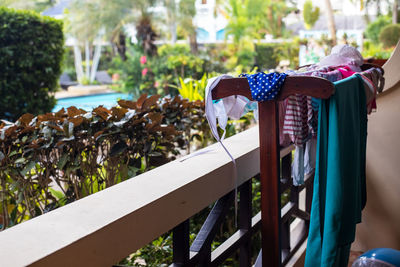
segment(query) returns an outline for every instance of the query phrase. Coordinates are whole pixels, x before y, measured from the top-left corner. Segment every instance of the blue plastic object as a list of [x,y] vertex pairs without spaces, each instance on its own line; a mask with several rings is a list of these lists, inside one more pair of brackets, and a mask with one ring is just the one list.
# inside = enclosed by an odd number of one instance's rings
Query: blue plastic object
[[377,248],[368,251],[363,254],[353,263],[352,267],[388,267],[400,267],[400,251],[394,249],[388,248]]

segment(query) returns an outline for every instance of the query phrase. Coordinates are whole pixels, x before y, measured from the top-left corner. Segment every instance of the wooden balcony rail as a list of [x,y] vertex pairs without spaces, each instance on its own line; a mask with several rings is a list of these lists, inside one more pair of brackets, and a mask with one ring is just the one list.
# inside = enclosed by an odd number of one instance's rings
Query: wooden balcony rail
[[[218,143],[207,148],[208,152],[183,161],[177,160],[70,204],[0,232],[0,250],[1,266],[96,266],[111,266],[130,254],[181,223],[233,190],[235,186],[233,179],[233,163]],[[238,168],[238,185],[242,184],[259,173],[258,131],[256,127],[225,140],[237,162]]]
[[[212,252],[211,242],[215,235],[215,230],[222,222],[229,207],[233,205],[233,195],[235,183],[232,179],[233,175],[233,164],[218,143],[206,148],[209,152],[183,160],[177,160],[63,207],[20,224],[0,233],[0,255],[3,266],[111,266],[134,251],[142,247],[169,230],[173,229],[174,266],[192,266],[196,265],[217,266],[239,249],[240,253],[240,266],[249,266],[251,258],[251,238],[261,227],[261,212],[252,218],[251,211],[251,178],[259,175],[259,161],[258,126],[224,140],[226,144],[237,162],[239,191],[240,197],[238,231]],[[283,231],[286,235],[283,241],[286,249],[283,256],[285,264],[299,247],[298,240],[304,240],[304,231],[297,231],[297,235],[290,235],[293,229],[292,225],[301,218],[306,220],[297,226],[306,230],[307,216],[311,200],[309,196],[311,183],[306,182],[305,186],[292,191],[289,167],[284,173],[287,177],[282,177],[282,190],[291,188],[290,201],[282,210]],[[188,219],[215,201],[215,205],[193,244],[189,248],[189,228]],[[286,169],[290,166],[292,146],[281,150],[282,167]],[[301,208],[299,204],[299,190],[307,189],[306,208]],[[292,217],[299,218],[292,222]]]
[[[249,266],[251,262],[250,244],[252,235],[261,227],[262,236],[263,260],[274,266],[288,263],[306,237],[311,203],[312,187],[311,178],[301,187],[293,187],[290,180],[291,147],[282,149],[278,147],[277,101],[267,101],[259,105],[260,125],[225,140],[226,145],[237,162],[237,174],[240,196],[239,223],[238,231],[216,249],[211,252],[211,243],[234,198],[233,163],[218,143],[206,148],[207,152],[184,160],[177,160],[63,207],[15,226],[0,233],[0,255],[3,266],[110,266],[173,228],[174,266],[192,266],[197,265],[216,266],[240,248],[240,266]],[[277,99],[281,99],[304,88],[302,93],[323,98],[334,92],[332,84],[323,79],[304,77],[288,77]],[[251,99],[247,82],[244,78],[222,80],[214,97],[218,98],[232,94],[243,94]],[[189,248],[189,226],[188,219],[215,201],[214,207],[192,245]],[[262,211],[251,218],[251,180],[260,174],[262,195],[261,202]],[[280,210],[281,192],[290,190],[290,201]],[[305,207],[301,208],[300,193],[305,188]],[[302,230],[291,236],[296,222]],[[260,265],[260,255],[255,265]],[[269,256],[272,261],[265,261]]]

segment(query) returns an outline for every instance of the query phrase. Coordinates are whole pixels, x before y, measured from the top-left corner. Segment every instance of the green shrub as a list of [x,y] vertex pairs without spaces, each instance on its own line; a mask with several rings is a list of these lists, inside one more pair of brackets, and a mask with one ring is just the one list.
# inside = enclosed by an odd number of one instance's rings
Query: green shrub
[[388,25],[383,28],[379,36],[379,39],[382,43],[384,48],[392,47],[396,46],[396,45],[400,38],[400,24],[390,24],[392,25]]
[[204,72],[209,73],[227,73],[227,69],[225,67],[225,63],[227,59],[227,48],[226,44],[220,43],[216,44],[204,44],[200,51],[200,56],[204,61],[205,62],[204,67]]
[[[35,117],[31,114],[25,114],[14,123],[10,124],[0,123],[0,222],[3,229],[75,200],[86,196],[175,159],[182,149],[190,147],[190,142],[195,139],[202,141],[201,145],[208,145],[203,139],[210,139],[209,129],[204,115],[204,103],[200,101],[192,102],[177,97],[160,101],[157,95],[149,97],[143,95],[135,102],[120,100],[119,105],[109,110],[100,106],[88,112],[70,106],[67,111],[63,109],[55,113],[48,113]],[[54,181],[61,191],[56,191],[51,185]]]
[[182,97],[191,101],[201,100],[202,102],[204,99],[205,93],[205,89],[207,84],[207,80],[208,78],[206,74],[204,74],[201,80],[197,80],[189,78],[185,79],[179,78],[180,84],[179,88],[178,89],[179,93]]
[[393,50],[392,48],[386,49],[383,48],[382,44],[378,44],[378,45],[375,44],[370,41],[365,41],[363,45],[363,47],[362,56],[365,58],[384,59],[388,59],[391,55]]
[[379,42],[379,35],[382,29],[386,26],[391,24],[391,18],[388,16],[381,16],[372,22],[373,23],[368,24],[367,29],[366,27],[365,34],[366,38],[370,39],[374,44],[378,44]]
[[14,121],[24,113],[40,114],[51,111],[55,104],[55,98],[48,94],[56,91],[58,78],[61,72],[61,62],[63,57],[64,45],[63,27],[62,22],[48,17],[41,16],[33,12],[25,11],[17,11],[5,8],[0,8],[0,64],[1,68],[0,75],[0,118]]
[[293,40],[295,41],[289,42],[285,42],[280,45],[278,51],[278,57],[279,61],[284,60],[288,60],[289,62],[289,67],[292,68],[298,68],[299,64],[299,56],[300,40],[298,39]]
[[257,55],[256,58],[256,62],[260,70],[264,70],[273,69],[277,67],[279,63],[277,51],[279,44],[257,44],[256,47],[256,51]]
[[211,58],[207,57],[207,53],[202,52],[200,57],[192,54],[188,45],[163,45],[158,48],[158,52],[156,56],[145,56],[140,46],[130,44],[127,48],[127,60],[123,61],[118,57],[114,58],[112,72],[121,74],[121,89],[126,92],[133,93],[134,97],[138,97],[142,93],[166,95],[178,95],[179,77],[186,78],[200,79],[204,74],[213,71],[214,67],[220,69],[220,65],[210,63]]
[[293,42],[273,43],[256,44],[256,62],[260,70],[264,70],[275,69],[278,65],[280,61],[285,60],[289,60],[291,69],[298,67],[298,63],[299,61],[298,57],[299,51],[299,47],[300,45],[298,40],[294,40]]

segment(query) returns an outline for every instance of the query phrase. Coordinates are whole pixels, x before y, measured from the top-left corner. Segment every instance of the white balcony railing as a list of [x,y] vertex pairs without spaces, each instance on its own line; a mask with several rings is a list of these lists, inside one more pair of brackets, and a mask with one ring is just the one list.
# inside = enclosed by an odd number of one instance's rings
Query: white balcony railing
[[[233,163],[218,143],[201,150],[206,153],[191,157],[179,159],[68,205],[15,226],[0,233],[0,250],[1,266],[105,266],[111,266],[123,258],[176,226],[234,189]],[[259,173],[259,148],[258,126],[224,140],[226,145],[236,160],[238,173],[238,186]]]

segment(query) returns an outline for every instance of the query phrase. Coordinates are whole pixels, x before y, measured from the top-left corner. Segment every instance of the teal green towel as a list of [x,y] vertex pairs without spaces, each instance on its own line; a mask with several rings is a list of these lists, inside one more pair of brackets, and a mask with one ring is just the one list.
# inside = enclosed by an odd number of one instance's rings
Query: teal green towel
[[358,74],[335,83],[335,94],[326,100],[321,100],[319,112],[319,122],[316,166],[310,224],[306,255],[306,267],[327,266],[347,266],[350,244],[354,241],[356,224],[361,222],[361,211],[365,204],[366,198],[365,173],[365,165],[367,122],[366,99],[362,80]]

